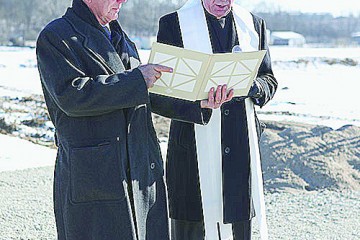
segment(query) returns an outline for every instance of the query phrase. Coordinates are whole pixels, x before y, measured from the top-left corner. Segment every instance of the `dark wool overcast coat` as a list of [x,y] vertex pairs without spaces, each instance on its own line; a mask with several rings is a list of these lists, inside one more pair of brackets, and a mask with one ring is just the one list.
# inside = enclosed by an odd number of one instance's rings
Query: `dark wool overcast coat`
[[[168,190],[170,218],[192,221],[200,221],[202,217],[201,198],[198,178],[198,171],[194,124],[206,124],[211,116],[211,110],[201,109],[199,101],[195,102],[173,99],[153,94],[151,98],[152,109],[157,114],[172,118],[170,132],[167,156],[166,175]],[[229,223],[251,219],[253,215],[253,208],[251,200],[250,163],[248,133],[244,99],[236,98],[221,106],[221,134],[223,174],[224,222]],[[260,67],[256,81],[261,87],[261,96],[255,103],[260,106],[265,105],[273,96],[277,88],[277,82],[273,74],[269,52],[268,51]],[[177,13],[175,12],[162,17],[159,22],[158,42],[176,46],[183,47],[180,27]],[[253,15],[255,29],[259,36],[259,50],[267,50],[266,30],[264,20]],[[219,43],[215,40],[220,38],[209,23],[209,15],[207,17],[213,53],[224,52]],[[225,52],[231,52],[232,47],[238,43],[236,30],[234,26],[230,31],[233,36],[227,38],[230,43]],[[259,135],[261,130],[260,124],[256,117],[256,123]],[[200,146],[210,148],[213,146]]]
[[139,69],[124,71],[133,63],[138,65],[139,59],[135,46],[121,29],[117,21],[111,22],[112,42],[108,39],[99,23],[85,4],[80,0],[74,0],[73,5],[63,17],[48,24],[39,36],[37,43],[37,61],[46,102],[51,119],[55,126],[58,151],[56,162],[54,186],[55,214],[59,240],[131,240],[135,239],[150,240],[168,240],[168,223],[167,208],[163,178],[163,166],[160,150],[152,122],[149,106],[150,101],[146,84]]

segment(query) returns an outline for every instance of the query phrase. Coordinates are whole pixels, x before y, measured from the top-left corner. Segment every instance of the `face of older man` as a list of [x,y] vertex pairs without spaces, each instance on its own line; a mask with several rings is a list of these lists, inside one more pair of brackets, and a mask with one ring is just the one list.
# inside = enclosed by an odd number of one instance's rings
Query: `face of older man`
[[233,4],[234,0],[203,0],[203,4],[206,10],[211,14],[218,18],[220,18],[227,15],[230,12],[232,4]]
[[95,16],[99,22],[100,24],[105,25],[110,22],[117,19],[118,17],[118,13],[123,3],[127,2],[127,0],[83,0],[90,9]]

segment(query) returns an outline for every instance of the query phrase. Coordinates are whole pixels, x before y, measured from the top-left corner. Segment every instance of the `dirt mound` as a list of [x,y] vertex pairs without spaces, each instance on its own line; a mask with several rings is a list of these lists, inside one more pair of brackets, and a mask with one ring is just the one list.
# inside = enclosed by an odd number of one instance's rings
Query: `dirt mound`
[[267,191],[300,190],[319,190],[323,189],[344,190],[360,190],[360,127],[347,125],[335,130],[328,127],[302,124],[271,122],[267,122],[267,128],[261,140],[261,149],[263,172],[265,188]]
[[[360,190],[360,127],[347,125],[335,130],[329,127],[286,122],[273,122],[266,122],[267,127],[261,140],[261,149],[265,189],[271,192],[275,191],[312,190],[330,189],[337,190]],[[0,118],[0,132],[29,140],[42,145],[53,147],[53,129],[49,121],[43,99],[39,96],[34,96],[27,98],[12,98],[0,97],[0,111],[4,113]],[[153,119],[158,137],[167,140],[170,120],[154,114]]]

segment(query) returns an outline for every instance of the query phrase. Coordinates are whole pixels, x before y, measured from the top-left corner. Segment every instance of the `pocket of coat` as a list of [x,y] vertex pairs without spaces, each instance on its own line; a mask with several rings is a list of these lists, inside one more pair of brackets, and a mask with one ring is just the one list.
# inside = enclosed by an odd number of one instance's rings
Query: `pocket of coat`
[[107,143],[95,146],[76,148],[71,149],[70,153],[71,189],[71,200],[75,203],[82,203],[98,201],[118,201],[124,198],[125,196],[124,190],[122,182],[123,182],[122,172],[120,168],[119,157],[117,156],[116,145],[114,144]]

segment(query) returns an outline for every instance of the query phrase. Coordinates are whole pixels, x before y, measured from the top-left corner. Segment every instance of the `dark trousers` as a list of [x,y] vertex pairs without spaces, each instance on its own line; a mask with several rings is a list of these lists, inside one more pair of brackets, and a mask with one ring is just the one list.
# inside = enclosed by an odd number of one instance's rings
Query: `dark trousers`
[[[186,221],[171,219],[171,240],[204,240],[204,231],[205,233],[203,222],[198,222]],[[234,240],[251,240],[251,220],[248,221],[244,221],[238,222],[232,224],[233,236]]]

